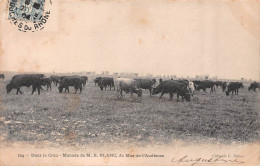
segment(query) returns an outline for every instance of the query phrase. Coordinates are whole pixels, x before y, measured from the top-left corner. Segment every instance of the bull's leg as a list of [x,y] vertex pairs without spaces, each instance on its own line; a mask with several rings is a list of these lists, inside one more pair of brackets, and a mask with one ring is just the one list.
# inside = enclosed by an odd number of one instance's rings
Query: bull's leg
[[32,87],[32,93],[30,94],[33,94],[36,89],[36,86],[34,84]]
[[152,89],[151,88],[149,89],[150,95],[151,97],[152,94]]
[[164,94],[164,92],[162,92],[160,97],[158,98],[161,99]]
[[17,89],[17,93],[15,94],[18,94],[18,91],[21,95],[23,93],[20,91],[20,87],[18,88]]
[[237,88],[237,94],[238,96],[238,91],[239,91]]
[[41,86],[39,85],[37,86],[38,94],[39,96],[40,94],[40,90]]
[[170,97],[170,99],[171,101],[173,97],[173,93],[171,92],[169,93]]
[[80,93],[82,93],[82,87],[80,87]]
[[65,93],[68,92],[69,94],[69,87],[65,87]]
[[111,89],[111,83],[110,85],[110,91]]
[[179,94],[177,92],[177,101],[179,101]]
[[51,92],[51,84],[49,84],[50,90]]
[[75,95],[76,93],[78,89],[78,88],[79,87],[75,88]]

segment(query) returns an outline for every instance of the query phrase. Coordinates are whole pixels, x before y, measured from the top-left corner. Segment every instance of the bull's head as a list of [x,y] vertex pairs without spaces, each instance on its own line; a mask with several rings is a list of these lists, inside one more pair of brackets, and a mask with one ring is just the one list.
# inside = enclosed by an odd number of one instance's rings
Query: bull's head
[[13,88],[14,87],[10,84],[7,84],[6,88],[7,92],[7,94],[9,94]]
[[191,96],[189,92],[188,92],[184,94],[184,98],[188,101],[190,101]]

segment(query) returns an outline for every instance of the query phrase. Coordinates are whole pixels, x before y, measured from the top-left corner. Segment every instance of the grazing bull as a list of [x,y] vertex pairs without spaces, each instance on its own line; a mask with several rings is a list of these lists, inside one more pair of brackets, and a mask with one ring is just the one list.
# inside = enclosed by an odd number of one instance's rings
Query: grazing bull
[[116,81],[116,85],[118,86],[117,88],[120,92],[121,96],[123,97],[123,96],[122,92],[124,91],[125,93],[129,93],[129,91],[132,97],[133,93],[136,93],[140,98],[142,95],[142,89],[141,89],[139,84],[138,81],[132,79],[124,78],[117,78]]
[[20,91],[20,87],[24,86],[29,87],[32,85],[32,95],[35,91],[37,87],[38,93],[39,94],[40,94],[41,84],[40,86],[41,80],[44,76],[44,74],[22,74],[20,75],[16,75],[12,77],[12,79],[8,85],[7,83],[6,89],[8,94],[10,93],[12,89],[17,89],[16,95],[17,93],[18,95],[18,91],[21,95],[23,93]]
[[152,92],[153,86],[155,82],[153,80],[147,79],[133,79],[137,81],[138,81],[140,88],[144,89],[148,89],[150,93],[150,97],[152,94]]
[[51,74],[50,79],[53,83],[56,87],[57,85],[58,84],[60,80],[60,76],[56,75],[52,75]]
[[47,92],[49,88],[51,92],[51,82],[52,82],[50,78],[42,78],[40,81],[40,85],[42,86],[46,86],[47,84],[47,90],[46,90]]
[[0,74],[0,78],[6,79],[5,78],[4,74]]
[[203,89],[202,90],[207,93],[206,90],[208,88],[212,89],[210,91],[210,93],[214,93],[212,92],[215,91],[215,83],[212,81],[208,80],[198,81],[200,80],[195,80],[194,82],[193,80],[195,87],[195,89],[199,91],[199,90]]
[[227,97],[231,91],[232,92],[232,96],[234,91],[236,95],[238,95],[238,91],[239,89],[244,87],[242,83],[240,82],[230,82],[227,87],[228,89],[226,92]]
[[170,100],[172,100],[174,92],[175,93],[177,93],[177,98],[179,101],[179,96],[182,96],[182,100],[184,100],[184,98],[188,101],[190,101],[190,96],[189,92],[187,88],[187,85],[178,81],[166,80],[161,83],[155,88],[153,90],[152,94],[154,95],[160,93],[161,93],[160,99],[165,93],[169,93],[170,97]]
[[248,88],[248,91],[253,90],[255,92],[256,92],[256,88],[260,89],[260,83],[256,82],[253,82],[253,84],[252,82]]
[[98,77],[94,79],[95,87],[97,83],[99,87],[99,83],[102,78],[103,77]]
[[111,91],[111,87],[114,87],[114,91],[115,90],[114,79],[109,77],[102,77],[99,81],[99,83],[98,83],[102,92],[103,88],[105,88],[106,91],[106,87],[109,86]]
[[62,93],[64,87],[65,89],[65,94],[67,90],[68,92],[69,94],[69,86],[74,86],[75,92],[76,93],[79,88],[80,90],[80,94],[82,91],[82,81],[80,77],[76,76],[63,76],[60,82],[60,84],[58,88],[60,93]]

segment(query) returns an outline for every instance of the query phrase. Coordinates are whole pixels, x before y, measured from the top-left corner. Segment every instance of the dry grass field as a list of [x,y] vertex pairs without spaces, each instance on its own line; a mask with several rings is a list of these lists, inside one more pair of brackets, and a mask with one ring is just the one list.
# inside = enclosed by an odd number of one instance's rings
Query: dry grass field
[[258,92],[249,92],[246,85],[244,89],[240,90],[239,95],[234,95],[226,96],[219,87],[216,93],[211,94],[209,93],[198,92],[192,97],[191,102],[181,101],[177,101],[176,94],[173,101],[169,101],[169,95],[167,94],[160,100],[159,95],[149,96],[149,91],[143,91],[143,98],[137,98],[135,94],[132,98],[128,93],[124,98],[118,99],[116,91],[112,90],[102,91],[91,82],[87,83],[83,90],[82,94],[74,94],[74,89],[70,86],[70,93],[58,93],[58,89],[53,84],[51,92],[42,91],[41,95],[36,94],[31,95],[31,88],[22,87],[23,95],[16,95],[14,90],[9,94],[6,93],[5,86],[9,80],[1,81],[1,96],[0,128],[1,142],[13,143],[14,142],[25,142],[29,144],[37,144],[40,142],[48,142],[50,146],[102,146],[107,144],[121,146],[127,145],[136,146],[142,146],[165,145],[169,144],[174,140],[182,140],[190,142],[212,142],[210,143],[253,142],[259,140],[259,116],[258,112],[259,108]]

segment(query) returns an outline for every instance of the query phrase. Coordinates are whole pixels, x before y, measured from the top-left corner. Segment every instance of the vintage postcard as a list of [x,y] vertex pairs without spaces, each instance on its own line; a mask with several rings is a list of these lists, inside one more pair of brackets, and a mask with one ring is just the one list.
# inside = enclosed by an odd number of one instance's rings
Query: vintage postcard
[[260,67],[260,0],[254,0],[0,0],[0,162],[1,166],[98,165],[131,165],[198,166],[260,166],[260,126],[259,115]]

